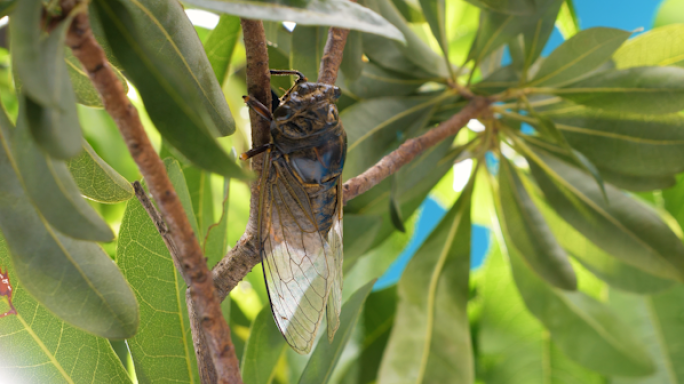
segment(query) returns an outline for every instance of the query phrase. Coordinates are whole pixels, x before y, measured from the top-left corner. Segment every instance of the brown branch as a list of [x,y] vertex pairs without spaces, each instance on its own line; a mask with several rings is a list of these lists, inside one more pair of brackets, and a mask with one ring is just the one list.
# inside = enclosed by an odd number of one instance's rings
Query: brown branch
[[[343,54],[348,35],[350,31],[346,29],[332,27],[329,29],[328,36],[319,68],[319,74],[318,83],[335,84],[340,66],[343,59]],[[352,2],[356,2],[358,0],[349,0]]]
[[474,97],[468,105],[448,120],[419,137],[408,140],[397,149],[383,158],[372,167],[361,174],[347,181],[343,186],[344,196],[344,203],[369,190],[420,154],[426,149],[457,133],[470,119],[474,118],[487,109],[492,101],[482,97]]
[[[190,296],[201,321],[201,329],[209,341],[209,349],[221,383],[241,383],[237,358],[230,336],[230,330],[221,313],[220,302],[215,295],[214,285],[199,244],[190,226],[188,219],[169,179],[163,163],[152,146],[144,130],[137,111],[129,101],[123,87],[105,57],[104,53],[91,32],[87,13],[83,12],[75,16],[66,39],[67,44],[83,66],[101,97],[105,108],[115,121],[134,160],[148,184],[151,193],[157,202],[170,231],[174,243],[177,247],[181,267],[179,271],[189,286]],[[71,9],[64,9],[67,14]]]

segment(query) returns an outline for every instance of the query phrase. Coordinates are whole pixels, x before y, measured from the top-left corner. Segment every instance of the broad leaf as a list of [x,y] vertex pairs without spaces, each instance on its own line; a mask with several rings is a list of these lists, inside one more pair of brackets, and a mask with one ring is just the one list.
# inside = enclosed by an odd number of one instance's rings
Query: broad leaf
[[447,382],[474,383],[474,367],[468,317],[466,310],[469,292],[468,287],[471,230],[470,215],[471,196],[474,177],[458,200],[410,261],[398,284],[399,302],[395,321],[379,372],[378,383],[428,383]]
[[375,215],[365,215],[349,214],[345,213],[343,222],[344,260],[344,269],[345,273],[355,264],[358,259],[366,253],[371,247],[382,224],[382,217]]
[[[132,36],[140,38],[139,42],[146,47],[145,53],[150,61],[157,63],[163,62],[167,70],[159,71],[167,76],[171,74],[185,79],[186,86],[183,96],[197,101],[194,107],[201,110],[198,114],[208,116],[220,136],[231,135],[235,130],[235,123],[224,96],[201,42],[179,2],[122,0],[118,3],[127,10],[130,20],[126,20],[124,11],[117,11],[119,22],[125,25],[131,23],[135,27],[130,27]],[[111,40],[107,24],[102,15],[100,15],[109,43],[127,71],[132,72]],[[134,49],[136,44],[132,44],[127,48]],[[116,5],[110,5],[111,9],[116,9]],[[144,99],[143,91],[138,87]]]
[[291,58],[292,68],[302,72],[311,81],[317,80],[319,67],[323,54],[324,48],[328,34],[326,27],[308,26],[299,26],[292,32],[292,47]]
[[594,180],[584,172],[562,161],[539,150],[533,152],[528,150],[526,154],[533,175],[549,203],[558,214],[588,239],[610,255],[654,275],[669,279],[682,280],[684,273],[684,246],[681,241],[653,210],[608,184],[605,186],[609,203],[606,202]]
[[549,333],[527,309],[514,284],[510,269],[504,260],[500,248],[496,245],[487,257],[483,276],[478,282],[478,297],[483,301],[478,323],[478,350],[483,369],[482,380],[488,384],[504,384],[515,383],[538,384],[604,384],[602,377],[570,360],[551,340]]
[[632,67],[647,66],[677,66],[684,67],[684,24],[674,24],[651,30],[632,39],[625,43],[613,56],[613,61],[617,69],[623,69]]
[[[163,137],[193,163],[205,169],[229,177],[246,177],[246,173],[220,148],[214,138],[220,131],[209,107],[200,98],[194,76],[187,73],[188,69],[178,65],[169,65],[168,60],[186,60],[181,57],[160,57],[156,52],[160,49],[151,45],[150,40],[145,33],[153,33],[146,28],[158,28],[157,23],[140,21],[141,11],[134,12],[126,6],[127,0],[104,1],[99,0],[93,3],[101,21],[110,45],[140,93],[148,113]],[[211,78],[210,83],[215,84],[218,92],[222,92],[207,61],[204,75]],[[178,3],[165,3],[169,12],[182,12]],[[187,19],[181,14],[177,22],[186,23]],[[201,57],[205,57],[202,48],[198,46],[201,51]],[[231,125],[226,122],[221,130]]]
[[210,64],[218,81],[219,85],[223,85],[230,74],[230,66],[232,58],[240,33],[240,18],[230,15],[221,15],[219,22],[212,32],[208,36],[204,46],[205,51]]
[[0,229],[4,235],[10,252],[16,278],[32,296],[48,309],[63,320],[86,331],[103,337],[119,339],[133,337],[138,327],[138,308],[134,295],[116,266],[97,243],[75,240],[56,232],[36,210],[26,194],[10,151],[7,126],[0,124],[0,180]]
[[613,54],[631,34],[630,32],[611,28],[596,27],[581,31],[565,42],[555,50],[545,59],[536,75],[529,85],[534,86],[563,86],[587,75],[609,59]]
[[[91,107],[102,108],[103,104],[99,94],[95,88],[87,73],[86,74],[80,62],[72,53],[70,48],[65,48],[65,59],[69,75],[76,98],[76,102]],[[124,88],[124,92],[128,94],[128,85],[126,80],[116,67],[112,66],[112,69]]]
[[68,161],[67,166],[78,188],[83,195],[89,199],[103,203],[116,203],[127,200],[134,197],[134,190],[131,184],[122,176],[118,173],[94,151],[90,144],[84,140],[83,143],[83,151],[76,157]]
[[583,153],[589,160],[602,170],[628,175],[649,177],[660,176],[669,176],[684,171],[684,118],[679,114],[648,116],[624,112],[609,112],[578,106],[570,106],[564,105],[555,110],[548,111],[542,114],[554,121],[556,126],[563,134],[571,146]]
[[[631,376],[646,376],[654,371],[653,363],[644,347],[632,334],[631,330],[605,305],[582,292],[566,292],[549,287],[526,266],[517,249],[508,246],[508,253],[517,287],[529,311],[542,322],[549,331],[554,342],[566,355],[585,367],[608,375]],[[509,239],[506,244],[511,244]]]
[[247,18],[271,21],[287,21],[294,22],[300,25],[324,25],[356,30],[381,35],[391,39],[403,42],[404,38],[401,32],[376,13],[366,8],[348,1],[334,0],[310,0],[304,3],[298,2],[296,6],[291,4],[285,5],[277,2],[259,1],[251,1],[247,3],[236,0],[187,0],[188,3],[201,8]]
[[[523,42],[523,69],[530,69],[542,52],[554,29],[559,9],[564,2],[561,0],[554,0],[550,1],[546,1],[547,5],[545,10],[533,25],[527,26],[523,31],[522,44]],[[542,5],[537,6],[542,8]]]
[[7,243],[0,233],[0,269],[7,270],[12,288],[12,302],[17,311],[17,315],[10,315],[0,319],[0,377],[13,383],[36,383],[40,382],[85,384],[94,382],[103,383],[107,382],[126,384],[132,382],[111,346],[108,340],[88,334],[65,323],[51,313],[29,294],[22,283],[17,280],[12,264]]
[[684,379],[684,369],[680,363],[684,357],[684,351],[680,347],[680,342],[683,338],[684,320],[680,315],[684,309],[684,288],[679,286],[668,291],[652,296],[641,296],[626,294],[613,290],[609,292],[609,303],[631,329],[636,337],[646,346],[656,365],[656,371],[654,375],[640,379],[614,378],[610,383],[617,384],[674,384],[681,383]]
[[343,89],[343,93],[354,98],[366,99],[393,96],[405,96],[413,93],[428,80],[417,78],[411,75],[389,71],[373,63],[365,63],[359,78],[351,82],[346,73],[339,77],[344,80]]
[[348,81],[355,81],[360,77],[364,68],[363,57],[363,46],[362,33],[355,31],[350,31],[348,35],[343,54],[343,60],[340,66],[340,70],[344,73],[345,77]]
[[599,73],[584,80],[574,83],[569,88],[555,89],[548,89],[548,93],[552,93],[574,102],[585,105],[610,111],[629,113],[652,114],[664,114],[678,112],[684,108],[684,68],[672,67],[640,67],[621,70],[611,70]]
[[273,315],[269,305],[265,305],[252,324],[246,346],[241,361],[241,371],[243,382],[250,384],[269,384],[273,378],[277,364],[285,348],[286,344],[285,340],[280,332],[273,319]]
[[[148,383],[163,380],[190,383],[199,383],[196,358],[194,351],[185,299],[186,285],[176,268],[174,262],[155,225],[137,199],[132,199],[127,204],[120,230],[117,251],[117,261],[141,304],[140,311],[141,325],[135,337],[127,341],[136,369],[137,378],[140,383]],[[167,162],[170,178],[186,212],[192,212],[192,207],[183,176],[176,161]],[[192,223],[193,217],[189,217]]]
[[340,325],[336,333],[334,340],[330,344],[323,336],[318,342],[299,380],[299,384],[327,384],[332,373],[352,333],[363,308],[364,302],[372,290],[375,280],[372,280],[356,291],[343,305],[340,320]]
[[[20,108],[17,126],[12,135],[12,150],[18,173],[21,177],[24,188],[31,199],[34,206],[50,224],[55,229],[71,237],[78,239],[105,242],[114,240],[114,234],[107,224],[97,213],[81,196],[78,186],[69,172],[68,166],[65,162],[47,157],[33,141],[26,123],[28,110]],[[9,122],[7,116],[2,116],[6,127]]]
[[81,131],[76,111],[74,91],[68,78],[67,64],[64,60],[64,39],[71,17],[60,23],[47,37],[43,37],[41,31],[41,23],[42,1],[38,0],[21,1],[13,13],[13,23],[10,22],[13,66],[16,70],[17,87],[25,95],[29,126],[34,140],[53,158],[67,159],[75,155],[80,151]]
[[[662,279],[647,273],[610,255],[595,245],[554,212],[542,198],[540,192],[535,191],[530,194],[561,246],[590,272],[613,287],[627,291],[644,294],[650,294],[662,291],[673,286],[675,281]],[[534,188],[529,181],[526,185],[529,188]]]
[[499,196],[500,202],[498,207],[501,226],[506,228],[507,240],[513,242],[509,246],[516,248],[527,264],[539,277],[557,288],[574,291],[577,287],[577,279],[565,252],[559,244],[523,185],[516,171],[506,159],[502,158],[500,162],[499,179]]
[[397,146],[406,138],[414,135],[416,131],[425,125],[435,106],[445,98],[442,97],[390,97],[369,100],[357,103],[340,114],[340,118],[346,130],[348,139],[348,154],[343,177],[348,178],[358,175],[377,162],[393,145]]

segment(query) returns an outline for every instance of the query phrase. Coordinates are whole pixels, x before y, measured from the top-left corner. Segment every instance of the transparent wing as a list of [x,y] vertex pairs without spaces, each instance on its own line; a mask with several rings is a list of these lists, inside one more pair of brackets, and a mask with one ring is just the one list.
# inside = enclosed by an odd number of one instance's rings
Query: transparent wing
[[335,272],[331,292],[329,296],[326,310],[327,322],[327,332],[329,341],[332,341],[340,323],[340,318],[342,302],[343,266],[343,252],[342,209],[342,186],[341,179],[338,179],[337,192],[338,201],[332,227],[328,234],[328,243],[335,262]]
[[263,269],[274,318],[282,334],[295,351],[305,354],[310,352],[323,316],[335,274],[335,260],[327,241],[319,234],[307,193],[296,183],[287,166],[276,160],[270,168],[269,176],[263,192],[269,203],[261,206],[269,208],[267,212],[262,212],[262,257]]

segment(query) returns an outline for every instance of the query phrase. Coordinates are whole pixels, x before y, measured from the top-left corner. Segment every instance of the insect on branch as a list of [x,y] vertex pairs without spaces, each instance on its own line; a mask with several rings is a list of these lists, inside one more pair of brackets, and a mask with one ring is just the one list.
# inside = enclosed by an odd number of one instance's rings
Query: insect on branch
[[[135,162],[147,182],[151,193],[157,202],[162,215],[169,228],[173,242],[178,248],[179,261],[182,266],[179,270],[184,279],[188,283],[192,305],[201,319],[201,330],[207,337],[209,350],[218,374],[220,383],[241,383],[238,361],[230,336],[230,330],[221,312],[220,301],[216,298],[214,285],[198,241],[192,230],[188,219],[169,179],[163,163],[154,149],[144,130],[137,111],[128,99],[123,87],[106,58],[102,49],[92,34],[86,7],[74,17],[66,38],[66,44],[71,48],[74,55],[79,60],[102,99],[105,109],[114,119]],[[64,0],[61,4],[66,15],[81,1]]]

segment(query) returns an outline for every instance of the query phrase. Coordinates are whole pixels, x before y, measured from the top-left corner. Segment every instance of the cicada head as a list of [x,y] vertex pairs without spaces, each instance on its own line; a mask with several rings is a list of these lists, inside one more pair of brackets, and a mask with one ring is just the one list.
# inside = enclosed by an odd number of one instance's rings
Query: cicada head
[[328,127],[336,126],[339,121],[338,111],[335,103],[341,95],[341,90],[335,86],[321,83],[301,82],[294,85],[281,99],[280,105],[273,114],[275,124],[280,133],[291,138],[304,137],[315,133]]

